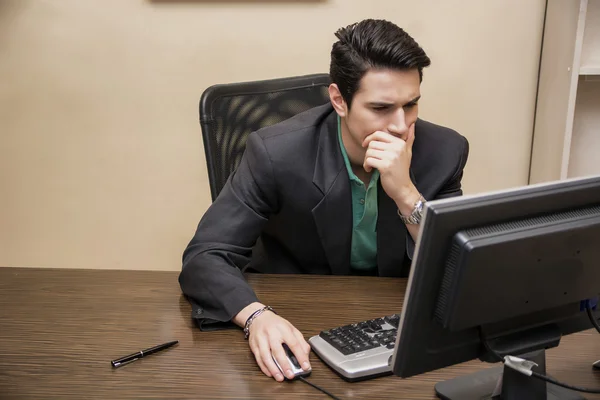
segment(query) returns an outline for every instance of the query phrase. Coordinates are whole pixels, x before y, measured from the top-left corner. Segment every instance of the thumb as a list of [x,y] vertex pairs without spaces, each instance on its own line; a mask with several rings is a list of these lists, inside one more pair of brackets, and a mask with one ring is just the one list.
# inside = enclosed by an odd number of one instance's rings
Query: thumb
[[406,144],[409,150],[412,150],[413,145],[415,138],[415,123],[413,123],[409,128],[408,136],[407,137]]

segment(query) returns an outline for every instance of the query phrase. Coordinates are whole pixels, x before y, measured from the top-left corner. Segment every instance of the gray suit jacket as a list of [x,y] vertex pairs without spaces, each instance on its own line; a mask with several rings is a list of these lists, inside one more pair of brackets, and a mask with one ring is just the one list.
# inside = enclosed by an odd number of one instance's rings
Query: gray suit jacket
[[[202,329],[219,326],[218,322],[229,322],[243,307],[258,299],[241,272],[246,268],[265,273],[350,275],[350,255],[352,228],[352,211],[350,182],[337,138],[337,117],[331,105],[327,104],[307,111],[281,123],[260,130],[249,135],[241,164],[230,177],[220,194],[201,219],[196,232],[183,255],[183,266],[179,281],[183,292],[192,303],[194,317]],[[414,184],[427,200],[462,195],[461,181],[468,154],[468,141],[455,131],[418,119],[415,128],[415,139],[410,173]],[[414,244],[404,225],[397,216],[397,206],[379,185],[378,193],[377,250],[378,276],[408,276]]]

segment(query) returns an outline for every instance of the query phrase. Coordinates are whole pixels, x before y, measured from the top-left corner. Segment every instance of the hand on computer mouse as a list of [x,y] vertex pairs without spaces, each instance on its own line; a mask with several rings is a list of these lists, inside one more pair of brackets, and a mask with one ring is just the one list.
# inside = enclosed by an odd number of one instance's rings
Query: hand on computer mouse
[[292,371],[293,378],[289,378],[289,373],[285,373],[286,378],[291,380],[296,378],[300,376],[305,376],[310,375],[311,371],[310,366],[306,371],[302,368],[299,362],[287,344],[283,343],[282,342],[282,346],[286,354],[286,358],[290,367],[285,367],[279,364],[273,354],[272,357],[276,365],[283,375],[286,368]]
[[[306,341],[301,333],[289,322],[283,318],[271,312],[266,312],[255,319],[250,328],[249,344],[252,351],[255,356],[257,363],[264,374],[275,379],[280,382],[284,380],[284,376],[290,379],[294,379],[295,375],[293,371],[294,370],[282,345],[285,342],[296,358],[300,367],[305,371],[310,371],[309,354],[310,350],[310,346]],[[274,358],[281,367],[284,373],[279,369],[274,361]]]

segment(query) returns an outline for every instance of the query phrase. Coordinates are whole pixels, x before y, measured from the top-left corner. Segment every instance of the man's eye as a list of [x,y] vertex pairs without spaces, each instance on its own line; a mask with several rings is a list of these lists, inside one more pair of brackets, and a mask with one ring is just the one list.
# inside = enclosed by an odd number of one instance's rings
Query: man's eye
[[373,107],[373,110],[378,111],[383,111],[388,110],[388,107],[382,106],[380,107]]
[[407,104],[403,107],[406,109],[409,109],[414,107],[418,104],[416,103],[409,103],[411,104]]

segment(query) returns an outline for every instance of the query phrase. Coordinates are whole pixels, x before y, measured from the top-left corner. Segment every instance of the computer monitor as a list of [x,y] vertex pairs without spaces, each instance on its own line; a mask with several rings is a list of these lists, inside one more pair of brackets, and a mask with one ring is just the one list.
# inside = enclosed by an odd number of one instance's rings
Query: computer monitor
[[[493,193],[434,201],[426,205],[398,328],[396,347],[392,360],[393,373],[401,377],[408,377],[478,358],[484,361],[494,361],[493,355],[511,355],[534,359],[540,366],[536,371],[543,373],[545,366],[544,349],[558,346],[561,336],[590,328],[591,324],[585,312],[581,312],[581,301],[598,296],[600,289],[600,177],[589,177],[529,186]],[[504,376],[501,385],[496,385],[505,369],[499,367],[436,384],[436,394],[443,399],[483,399],[502,388],[502,398],[533,399],[535,390],[546,392],[545,382],[509,371]],[[548,385],[549,398],[583,398],[554,385]]]

